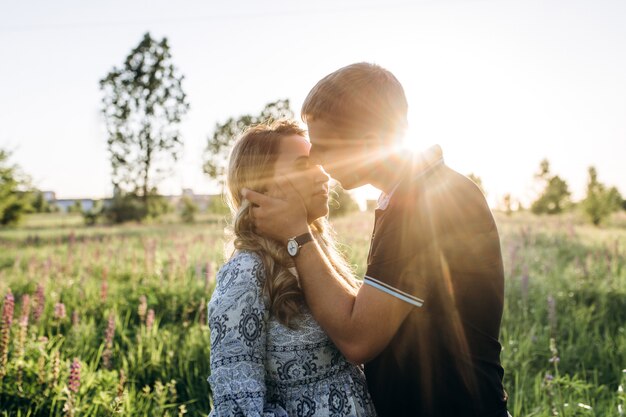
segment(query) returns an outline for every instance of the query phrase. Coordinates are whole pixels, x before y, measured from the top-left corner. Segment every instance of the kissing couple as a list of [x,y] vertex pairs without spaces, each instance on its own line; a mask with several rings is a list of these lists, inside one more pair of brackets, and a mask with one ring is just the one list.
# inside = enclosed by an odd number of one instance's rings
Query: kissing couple
[[[503,388],[499,336],[503,305],[503,269],[498,227],[481,191],[472,181],[445,165],[441,149],[437,145],[420,154],[406,151],[401,145],[407,130],[407,102],[402,85],[391,72],[375,64],[359,63],[343,67],[319,80],[305,99],[301,113],[307,132],[291,119],[251,127],[236,140],[230,156],[227,178],[227,196],[232,215],[233,252],[218,273],[216,286],[208,306],[211,337],[210,382],[213,398],[212,416],[328,416],[507,417],[507,397]],[[348,190],[370,183],[380,191],[365,276],[359,279],[337,247],[328,218],[329,182],[330,176]]]

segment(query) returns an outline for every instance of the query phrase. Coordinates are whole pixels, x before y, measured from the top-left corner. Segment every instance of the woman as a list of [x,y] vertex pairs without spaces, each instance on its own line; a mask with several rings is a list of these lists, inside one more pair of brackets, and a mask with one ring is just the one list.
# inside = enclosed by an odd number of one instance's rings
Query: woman
[[229,204],[233,213],[234,253],[218,273],[217,284],[209,305],[209,324],[211,331],[211,375],[208,379],[212,389],[214,407],[210,416],[374,416],[375,412],[367,388],[362,369],[346,360],[314,320],[306,306],[298,281],[293,261],[284,244],[262,237],[254,232],[250,205],[241,199],[241,189],[246,188],[274,195],[280,193],[273,184],[273,178],[286,175],[299,191],[305,204],[314,237],[324,250],[328,260],[351,286],[358,287],[347,264],[335,247],[326,218],[328,211],[328,175],[318,166],[311,166],[308,160],[310,144],[305,138],[305,132],[294,122],[282,120],[269,125],[259,125],[248,130],[236,143],[231,154],[227,183]]

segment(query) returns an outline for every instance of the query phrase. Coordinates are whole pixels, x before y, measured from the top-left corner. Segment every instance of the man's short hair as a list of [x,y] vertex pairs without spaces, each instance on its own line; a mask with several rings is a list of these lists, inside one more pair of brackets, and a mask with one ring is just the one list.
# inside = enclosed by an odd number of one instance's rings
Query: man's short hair
[[322,120],[332,123],[336,127],[350,132],[364,129],[374,129],[386,135],[398,136],[403,135],[407,127],[407,114],[408,106],[403,87],[392,73],[378,65],[370,63],[356,63],[339,69],[320,80],[312,89],[304,101],[301,112],[303,121]]

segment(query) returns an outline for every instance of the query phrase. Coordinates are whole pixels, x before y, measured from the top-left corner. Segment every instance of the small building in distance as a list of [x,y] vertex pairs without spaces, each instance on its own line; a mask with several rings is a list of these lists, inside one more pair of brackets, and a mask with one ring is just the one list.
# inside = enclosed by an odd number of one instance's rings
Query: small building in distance
[[[112,198],[97,199],[85,198],[73,198],[57,199],[55,191],[42,191],[42,195],[47,203],[57,207],[60,212],[68,213],[79,204],[83,212],[91,210],[98,201],[102,201],[104,207],[110,206]],[[174,207],[178,209],[183,197],[187,197],[191,199],[201,211],[205,211],[211,203],[213,198],[222,198],[219,194],[215,195],[195,194],[191,188],[184,188],[180,195],[164,195],[163,197]]]

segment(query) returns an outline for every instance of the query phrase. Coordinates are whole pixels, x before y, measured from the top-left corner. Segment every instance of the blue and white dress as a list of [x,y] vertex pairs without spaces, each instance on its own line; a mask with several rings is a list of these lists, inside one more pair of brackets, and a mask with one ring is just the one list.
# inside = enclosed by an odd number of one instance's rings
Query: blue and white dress
[[242,251],[238,253],[220,269],[215,290],[208,305],[211,346],[210,368],[211,374],[208,379],[212,390],[214,407],[210,417],[241,416],[285,417],[342,416],[376,416],[362,368],[347,361],[316,322],[308,310],[304,310],[297,329],[289,329],[270,315],[262,290],[265,274],[261,258],[255,253]]

